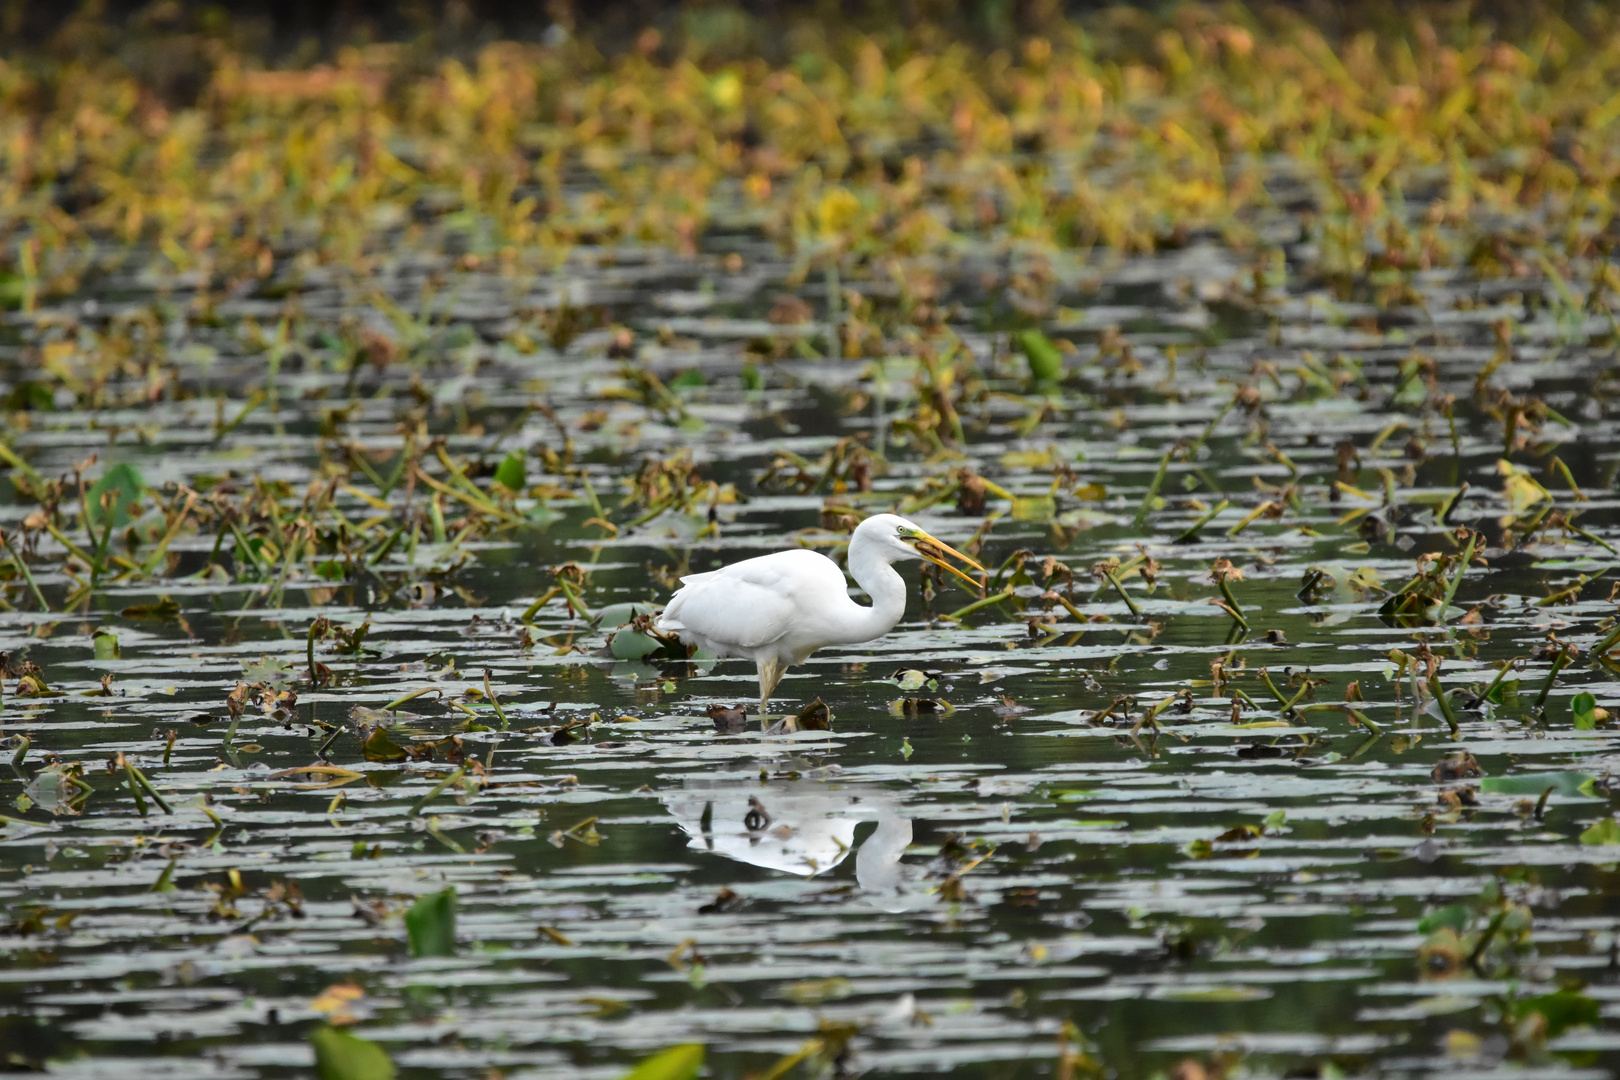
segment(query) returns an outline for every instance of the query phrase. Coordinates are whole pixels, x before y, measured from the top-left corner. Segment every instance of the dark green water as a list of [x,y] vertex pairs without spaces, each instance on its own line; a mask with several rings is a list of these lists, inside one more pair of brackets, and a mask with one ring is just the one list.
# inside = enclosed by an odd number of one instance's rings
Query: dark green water
[[[339,442],[398,448],[401,417],[445,436],[452,456],[563,444],[548,404],[621,532],[607,538],[582,497],[518,502],[532,520],[452,550],[424,538],[357,572],[300,563],[281,583],[241,572],[231,538],[206,577],[213,536],[181,536],[165,577],[104,585],[66,615],[62,549],[45,537],[31,566],[55,613],[37,613],[21,581],[8,582],[0,639],[13,673],[31,660],[59,696],[18,698],[9,678],[0,725],[25,758],[1,769],[0,1040],[8,1064],[69,1077],[233,1078],[308,1075],[314,999],[335,982],[360,985],[356,1031],[388,1048],[407,1077],[618,1077],[638,1056],[678,1041],[706,1042],[712,1076],[759,1072],[831,1023],[852,1025],[848,1075],[1057,1076],[1060,1029],[1072,1021],[1115,1076],[1144,1078],[1190,1057],[1248,1076],[1608,1076],[1620,1062],[1620,845],[1602,843],[1618,749],[1612,725],[1577,729],[1578,693],[1620,709],[1614,672],[1588,655],[1615,615],[1616,474],[1615,337],[1606,316],[1558,308],[1552,284],[1414,276],[1424,307],[1378,309],[1295,288],[1248,310],[1213,299],[1242,269],[1229,252],[1197,245],[1158,257],[1058,269],[1060,304],[1045,328],[1078,343],[1061,386],[1032,390],[986,296],[963,285],[960,333],[975,357],[959,455],[935,457],[885,426],[886,470],[837,502],[886,510],[963,463],[1021,498],[960,515],[953,495],[913,517],[958,547],[995,514],[980,557],[991,568],[1028,549],[1016,602],[942,621],[973,598],[948,586],[924,602],[916,568],[907,619],[879,642],[821,652],[783,681],[776,704],[793,712],[819,695],[835,716],[830,733],[718,735],[705,710],[757,696],[749,665],[626,662],[600,655],[609,628],[542,607],[526,647],[519,617],[565,561],[581,563],[588,606],[667,597],[670,574],[839,535],[821,530],[825,491],[763,490],[757,482],[783,447],[815,460],[840,437],[872,436],[878,391],[884,423],[916,415],[915,361],[822,360],[763,319],[788,268],[746,245],[741,276],[712,259],[579,261],[556,280],[461,276],[438,300],[437,333],[412,361],[351,374],[319,332],[377,312],[338,283],[304,282],[296,339],[266,404],[216,441],[214,392],[229,390],[228,419],[267,377],[264,353],[243,347],[244,320],[273,327],[285,298],[225,300],[213,325],[186,317],[186,286],[112,277],[96,295],[1,330],[12,387],[33,376],[28,345],[111,333],[118,319],[146,311],[186,400],[95,411],[35,409],[11,441],[48,478],[91,455],[136,464],[149,484],[286,480],[292,506],[314,478],[347,469]],[[1377,613],[1387,594],[1342,583],[1361,567],[1398,589],[1425,552],[1455,553],[1459,524],[1482,533],[1484,559],[1463,576],[1444,624],[1400,626]],[[1513,352],[1489,383],[1557,412],[1509,456],[1588,535],[1523,527],[1549,504],[1502,475],[1503,425],[1473,386],[1502,319],[1513,318]],[[488,782],[409,811],[462,761],[365,762],[350,715],[428,686],[390,730],[400,744],[459,736]],[[514,309],[554,307],[563,288],[580,308],[638,330],[637,366],[675,384],[680,407],[646,405],[603,329],[525,353]],[[670,512],[631,528],[625,478],[677,448],[746,501]],[[1483,687],[1500,661],[1528,658],[1499,701],[1447,718],[1388,658],[1427,643],[1447,688]],[[400,915],[413,898],[452,885],[460,906],[454,957],[411,960]],[[370,629],[359,656],[319,647],[335,681],[313,689],[305,677],[306,630],[316,617]],[[1264,667],[1288,698],[1304,672],[1323,681],[1310,703],[1341,702],[1354,680],[1379,738],[1338,710],[1286,712],[1256,673]],[[250,703],[229,748],[225,698],[247,669],[298,694],[278,715]],[[1133,523],[1166,449],[1203,433],[1242,383],[1260,398],[1225,414],[1190,461],[1171,460],[1145,525]],[[1136,616],[1090,567],[1140,547],[1160,564],[1154,585],[1129,575]],[[1046,556],[1073,568],[1073,616],[1040,623]],[[1238,566],[1247,636],[1211,601],[1216,556]],[[1582,648],[1536,710],[1549,632]],[[138,811],[116,754],[141,767],[174,809]],[[69,806],[53,797],[51,762],[81,762],[89,799]],[[480,691],[486,669],[511,727],[469,732],[451,697],[494,724]],[[394,298],[414,306],[428,262],[400,257]],[[783,358],[745,365],[745,345],[781,334]],[[364,776],[302,773],[331,732],[329,760]],[[937,687],[903,690],[892,677],[906,668],[937,672]],[[1097,349],[1120,326],[1139,370]],[[390,496],[402,521],[426,506],[422,487]],[[583,491],[530,456],[528,481]],[[1221,498],[1231,503],[1189,543],[1175,539]],[[1484,776],[1435,777],[1462,750]],[[165,597],[179,606],[167,619],[122,614]],[[116,633],[120,656],[97,659],[93,631]],[[337,503],[354,523],[377,513],[346,492]],[[1226,535],[1267,499],[1288,508]],[[0,510],[9,528],[34,509],[12,497]],[[1436,950],[1436,910],[1462,943]],[[1457,445],[1435,404],[1454,394]],[[1414,354],[1434,364],[1395,393]],[[1145,711],[1186,689],[1187,699],[1139,725]],[[1316,566],[1336,583],[1300,594]],[[1233,724],[1233,687],[1254,701]],[[1436,512],[1466,482],[1445,525]],[[1125,715],[1093,719],[1123,695]]]

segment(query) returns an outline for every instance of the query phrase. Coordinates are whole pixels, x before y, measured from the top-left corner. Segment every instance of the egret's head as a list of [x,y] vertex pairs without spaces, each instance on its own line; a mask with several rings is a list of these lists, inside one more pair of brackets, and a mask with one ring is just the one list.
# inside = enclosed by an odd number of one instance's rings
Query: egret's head
[[885,545],[893,550],[896,559],[921,559],[940,566],[977,588],[981,588],[983,583],[970,577],[944,558],[950,556],[981,572],[985,569],[978,562],[934,537],[911,521],[895,515],[883,514],[869,519],[860,526],[862,531],[873,530]]

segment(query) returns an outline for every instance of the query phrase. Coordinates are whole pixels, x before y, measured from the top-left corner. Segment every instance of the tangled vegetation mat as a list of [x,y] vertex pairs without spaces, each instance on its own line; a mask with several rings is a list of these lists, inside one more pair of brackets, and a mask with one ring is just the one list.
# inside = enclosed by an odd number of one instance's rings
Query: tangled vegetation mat
[[[1184,5],[1163,16],[1116,10],[986,43],[929,27],[868,31],[705,8],[607,55],[583,31],[455,51],[421,38],[267,69],[228,22],[161,4],[123,30],[71,19],[49,45],[0,59],[1,660],[0,1051],[6,1068],[124,1079],[322,1077],[615,1077],[666,1046],[701,1044],[709,1077],[901,1075],[983,1077],[1609,1077],[1620,1065],[1620,823],[1615,819],[1620,339],[1614,194],[1620,167],[1620,20],[1603,10],[1533,9],[1498,27],[1458,6],[1326,30],[1281,10]],[[801,543],[835,555],[862,514],[895,509],[993,569],[979,592],[912,568],[908,617],[881,641],[820,652],[778,689],[784,734],[763,734],[751,666],[686,655],[647,622],[682,573]],[[681,1049],[641,1076],[692,1076],[699,1051]]]

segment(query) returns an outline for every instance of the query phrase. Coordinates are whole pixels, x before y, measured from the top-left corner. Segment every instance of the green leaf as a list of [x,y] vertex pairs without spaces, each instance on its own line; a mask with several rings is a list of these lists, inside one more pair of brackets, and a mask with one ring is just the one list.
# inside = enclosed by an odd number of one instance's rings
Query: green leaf
[[1620,823],[1611,817],[1600,820],[1585,830],[1579,835],[1579,839],[1582,844],[1594,846],[1620,845]]
[[661,642],[647,634],[632,630],[620,630],[614,634],[608,644],[611,654],[618,660],[636,660],[656,652],[663,647]]
[[1013,520],[1023,521],[1046,522],[1052,520],[1056,513],[1056,501],[1050,496],[1015,496],[1011,503],[1011,516]]
[[316,1057],[315,1072],[319,1080],[394,1080],[395,1066],[385,1051],[374,1043],[332,1026],[324,1026],[312,1032],[310,1038]]
[[1576,730],[1594,730],[1597,725],[1595,713],[1597,707],[1595,697],[1590,693],[1584,692],[1575,696],[1571,703],[1574,726]]
[[1417,928],[1420,933],[1431,934],[1443,928],[1448,928],[1459,933],[1463,931],[1470,922],[1471,910],[1468,904],[1458,903],[1439,908],[1429,913],[1420,920]]
[[624,1076],[621,1080],[692,1080],[697,1077],[704,1060],[705,1048],[703,1044],[692,1043],[674,1046],[644,1060]]
[[662,601],[650,601],[618,603],[604,606],[596,611],[591,621],[603,627],[615,627],[628,623],[638,616],[654,614],[664,607]]
[[396,762],[405,760],[407,755],[404,749],[391,739],[384,727],[378,727],[369,734],[363,745],[363,753],[366,760],[376,762]]
[[1595,779],[1594,775],[1573,771],[1524,773],[1482,778],[1479,782],[1480,791],[1486,793],[1532,796],[1538,796],[1550,787],[1553,793],[1564,797],[1593,796]]
[[132,507],[138,512],[138,503],[146,485],[141,473],[132,465],[125,463],[117,463],[108,467],[87,493],[89,515],[93,523],[100,525],[104,522],[103,496],[110,492],[113,496],[112,522],[115,528],[122,528],[133,520]]
[[752,362],[747,362],[744,367],[742,373],[742,381],[745,389],[749,391],[759,391],[764,389],[765,380],[757,365]]
[[97,631],[93,637],[93,643],[94,655],[97,660],[111,660],[120,658],[120,648],[118,635],[104,631]]
[[1578,991],[1566,989],[1532,998],[1521,1003],[1523,1014],[1538,1013],[1546,1019],[1546,1037],[1556,1038],[1570,1028],[1580,1026],[1594,1026],[1599,1022],[1600,1011],[1598,1002]]
[[289,685],[296,679],[297,675],[291,664],[285,660],[262,657],[256,661],[242,661],[243,680],[250,684],[263,683],[273,688],[279,689]]
[[669,387],[676,390],[701,388],[706,385],[703,373],[697,369],[689,369],[682,372],[669,382]]
[[1029,364],[1031,377],[1038,382],[1054,382],[1061,379],[1063,372],[1062,354],[1052,342],[1038,330],[1024,330],[1016,335],[1017,341]]
[[519,453],[514,452],[507,455],[497,468],[493,476],[494,482],[514,493],[522,492],[526,483],[526,470],[524,457]]
[[410,955],[417,958],[453,956],[455,949],[455,890],[453,886],[439,892],[420,897],[407,911],[405,917]]

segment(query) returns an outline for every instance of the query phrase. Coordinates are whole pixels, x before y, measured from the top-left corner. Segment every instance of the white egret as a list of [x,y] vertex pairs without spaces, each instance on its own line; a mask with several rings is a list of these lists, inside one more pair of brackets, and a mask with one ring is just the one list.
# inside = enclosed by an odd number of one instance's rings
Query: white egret
[[866,608],[851,600],[842,570],[829,557],[807,549],[788,550],[738,562],[715,571],[688,575],[655,622],[656,628],[723,657],[752,659],[757,666],[762,714],[784,671],[826,645],[863,643],[884,635],[902,618],[906,604],[906,584],[892,563],[919,558],[941,566],[979,589],[981,584],[942,558],[948,554],[983,572],[981,564],[934,538],[912,522],[892,514],[878,514],[862,522],[853,533],[848,550],[848,571],[873,602]]

